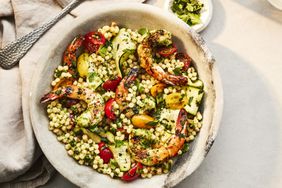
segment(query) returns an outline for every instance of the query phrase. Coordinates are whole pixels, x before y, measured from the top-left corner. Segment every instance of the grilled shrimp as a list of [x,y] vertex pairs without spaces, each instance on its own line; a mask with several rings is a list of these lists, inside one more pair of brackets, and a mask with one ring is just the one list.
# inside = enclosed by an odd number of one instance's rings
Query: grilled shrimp
[[140,61],[140,66],[146,70],[148,74],[152,76],[156,79],[167,84],[172,85],[183,85],[187,84],[188,79],[186,77],[182,76],[178,76],[167,73],[158,65],[154,64],[153,53],[153,48],[157,46],[167,46],[171,44],[172,44],[171,33],[168,32],[164,30],[157,30],[144,39],[140,45],[138,46],[137,51]]
[[86,127],[90,125],[95,125],[102,121],[104,114],[104,101],[101,95],[89,89],[85,88],[81,88],[77,86],[73,85],[69,85],[67,86],[61,87],[48,93],[41,98],[40,103],[44,103],[55,100],[62,97],[69,97],[67,98],[82,100],[86,102],[88,106],[86,110],[76,118],[76,123],[80,126]]
[[[149,135],[145,133],[143,137],[137,136],[133,134],[130,134],[129,143],[130,141],[130,151],[132,154],[134,159],[139,162],[145,165],[152,166],[160,163],[167,160],[172,157],[176,156],[178,152],[183,146],[185,142],[185,137],[187,133],[187,123],[188,125],[187,116],[187,112],[183,109],[181,109],[178,115],[175,134],[171,136],[165,144],[161,145],[159,143],[159,146],[154,148],[150,148],[138,147],[138,145],[142,144],[142,139],[146,139]],[[149,142],[151,141],[146,141]]]
[[76,54],[77,50],[81,47],[84,40],[84,37],[80,35],[79,35],[73,39],[73,40],[68,46],[64,52],[63,57],[63,64],[68,66],[69,67],[69,71],[72,75],[75,72],[77,59]]
[[133,82],[137,78],[138,70],[137,68],[132,68],[126,77],[123,78],[119,84],[116,90],[115,99],[115,100],[120,107],[122,111],[123,109],[124,111],[123,103],[125,100],[128,94],[128,89],[129,87]]

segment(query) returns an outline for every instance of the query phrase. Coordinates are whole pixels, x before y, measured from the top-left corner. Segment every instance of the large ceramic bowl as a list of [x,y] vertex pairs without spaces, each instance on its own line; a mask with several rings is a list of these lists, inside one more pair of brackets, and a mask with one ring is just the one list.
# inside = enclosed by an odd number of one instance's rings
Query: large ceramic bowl
[[[71,25],[66,25],[67,30],[53,31],[58,33],[58,37],[52,41],[52,48],[47,51],[41,59],[33,79],[33,83],[31,88],[30,107],[30,114],[35,135],[42,150],[53,166],[65,177],[75,184],[81,187],[113,187],[117,188],[126,186],[135,188],[140,187],[152,187],[156,188],[161,187],[172,187],[191,174],[201,163],[209,151],[214,141],[218,129],[221,116],[223,99],[221,84],[218,74],[215,67],[215,61],[202,38],[188,27],[185,23],[158,8],[147,5],[131,3],[127,4],[110,5],[91,9],[91,12],[85,12],[85,15],[74,20]],[[169,174],[154,176],[150,179],[139,179],[130,183],[125,183],[117,179],[112,179],[108,176],[98,173],[89,167],[79,165],[75,160],[68,156],[63,144],[57,141],[56,136],[48,130],[48,119],[45,106],[39,103],[41,97],[51,89],[50,84],[54,70],[61,62],[62,55],[65,48],[74,37],[80,33],[84,33],[110,23],[114,21],[129,28],[136,29],[146,27],[153,29],[164,28],[173,33],[176,44],[183,51],[187,51],[193,60],[198,71],[199,75],[205,86],[205,96],[202,107],[203,113],[203,125],[201,131],[192,145],[190,151],[179,157],[176,163]]]

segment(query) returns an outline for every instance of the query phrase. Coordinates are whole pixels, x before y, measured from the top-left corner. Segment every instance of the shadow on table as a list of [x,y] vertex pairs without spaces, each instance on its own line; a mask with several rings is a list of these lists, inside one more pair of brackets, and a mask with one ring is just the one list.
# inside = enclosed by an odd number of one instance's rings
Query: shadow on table
[[224,8],[221,3],[222,2],[216,1],[214,1],[213,4],[213,15],[211,20],[209,24],[206,29],[201,32],[201,35],[205,37],[203,38],[210,40],[208,41],[212,41],[216,38],[221,35],[226,25],[226,14]]
[[282,11],[274,7],[266,0],[247,0],[249,1],[243,0],[235,0],[233,1],[255,12],[276,22],[280,24],[282,24]]
[[281,153],[278,149],[282,147],[281,138],[278,137],[281,130],[281,118],[278,114],[279,110],[276,103],[275,98],[272,94],[270,86],[266,84],[264,79],[258,71],[238,55],[223,46],[218,44],[210,43],[210,48],[213,49],[215,56],[218,56],[217,63],[222,80],[224,91],[224,109],[222,121],[218,136],[215,143],[208,156],[199,169],[176,187],[202,188],[225,187],[255,187],[257,188],[268,187],[274,178],[278,179],[279,172],[281,175],[281,170],[279,166],[281,162]]

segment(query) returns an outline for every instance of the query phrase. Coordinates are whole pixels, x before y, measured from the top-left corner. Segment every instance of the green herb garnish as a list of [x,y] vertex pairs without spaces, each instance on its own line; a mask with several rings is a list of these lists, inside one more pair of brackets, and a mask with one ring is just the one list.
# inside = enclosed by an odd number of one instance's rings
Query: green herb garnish
[[137,32],[142,35],[148,34],[149,32],[148,28],[142,28],[137,31]]
[[181,19],[186,23],[191,26],[198,24],[202,21],[200,19],[201,13],[201,11],[204,6],[205,5],[198,0],[174,0],[172,6],[171,5],[171,10]]
[[183,146],[182,150],[182,154],[183,154],[189,150],[189,144],[187,143],[186,142]]
[[181,72],[181,68],[175,68],[173,71],[175,75],[179,76],[180,74],[181,76],[182,70]]
[[155,121],[151,121],[147,123],[146,124],[146,125],[151,126],[155,126],[159,123],[158,122],[156,119]]
[[122,146],[124,143],[124,141],[119,140],[115,140],[115,147],[117,147],[117,148]]

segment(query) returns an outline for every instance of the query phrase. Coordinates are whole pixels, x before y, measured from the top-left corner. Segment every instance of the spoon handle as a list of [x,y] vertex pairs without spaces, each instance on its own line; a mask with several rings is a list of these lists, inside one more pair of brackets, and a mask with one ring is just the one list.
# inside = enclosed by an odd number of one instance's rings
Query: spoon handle
[[75,7],[79,4],[81,0],[74,0],[66,6],[58,15],[51,20],[40,27],[39,27],[31,32],[8,44],[2,49],[0,51],[0,66],[4,69],[10,69],[16,65],[19,61],[28,51],[43,34],[47,31],[56,23],[67,14]]

